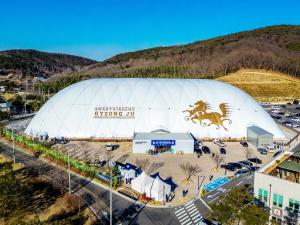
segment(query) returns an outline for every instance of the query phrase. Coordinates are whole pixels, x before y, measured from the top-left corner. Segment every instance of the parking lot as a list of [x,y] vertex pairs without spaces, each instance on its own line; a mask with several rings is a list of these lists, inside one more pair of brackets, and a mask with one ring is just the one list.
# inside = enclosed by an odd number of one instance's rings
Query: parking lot
[[277,122],[286,126],[297,130],[300,131],[300,105],[296,104],[289,103],[285,104],[268,104],[264,103],[266,104],[261,104],[266,110]]
[[[220,165],[229,162],[237,162],[243,160],[245,160],[250,157],[257,157],[263,162],[257,166],[262,166],[269,162],[272,159],[273,153],[262,155],[254,149],[250,147],[244,147],[238,142],[226,142],[226,154],[219,154],[220,150],[219,146],[211,142],[202,143],[210,149],[210,154],[203,154],[199,157],[195,154],[190,154],[178,155],[167,152],[156,155],[140,154],[132,154],[132,143],[127,142],[116,143],[118,148],[111,152],[112,160],[124,163],[129,163],[136,165],[137,160],[142,159],[149,159],[149,164],[146,170],[148,174],[154,174],[158,172],[163,179],[171,177],[174,182],[178,185],[175,192],[175,197],[173,202],[181,201],[188,198],[194,197],[198,192],[198,178],[199,180],[199,186],[202,182],[204,184],[219,177],[227,177],[234,176],[235,171],[231,171],[220,168]],[[105,143],[95,142],[88,142],[84,145],[89,152],[93,152],[90,156],[96,155],[98,159],[106,160],[107,156],[103,148],[105,148]],[[188,183],[184,182],[186,176],[180,168],[180,164],[184,163],[188,162],[194,165],[199,165],[201,172],[192,177],[192,182]],[[212,156],[213,154],[220,155],[221,159],[218,163]],[[184,199],[181,192],[186,189],[188,189],[188,193]],[[71,142],[71,144],[75,144],[79,146],[80,142]]]

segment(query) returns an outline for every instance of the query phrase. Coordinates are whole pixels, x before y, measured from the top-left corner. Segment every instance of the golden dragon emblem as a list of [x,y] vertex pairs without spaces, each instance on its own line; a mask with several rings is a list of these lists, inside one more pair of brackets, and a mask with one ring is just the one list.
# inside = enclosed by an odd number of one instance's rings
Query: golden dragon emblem
[[224,121],[228,121],[230,125],[233,121],[229,119],[230,109],[229,105],[227,103],[223,103],[219,104],[219,108],[221,112],[222,113],[216,112],[209,112],[207,111],[211,109],[211,107],[208,103],[201,100],[198,101],[193,104],[195,105],[189,105],[190,109],[184,110],[183,113],[187,113],[189,114],[185,116],[185,120],[190,120],[194,123],[198,123],[202,126],[206,126],[215,125],[217,130],[221,128],[219,127],[223,127],[226,131],[228,130],[224,125]]

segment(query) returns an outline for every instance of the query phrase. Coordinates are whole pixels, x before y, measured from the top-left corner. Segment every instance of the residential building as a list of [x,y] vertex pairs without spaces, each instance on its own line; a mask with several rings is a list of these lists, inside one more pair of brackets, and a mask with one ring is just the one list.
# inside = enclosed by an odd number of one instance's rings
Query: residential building
[[256,172],[254,178],[254,194],[257,202],[267,207],[270,211],[270,216],[274,219],[283,223],[281,224],[295,225],[300,224],[300,154],[300,144],[289,152],[285,152],[277,157],[271,162]]

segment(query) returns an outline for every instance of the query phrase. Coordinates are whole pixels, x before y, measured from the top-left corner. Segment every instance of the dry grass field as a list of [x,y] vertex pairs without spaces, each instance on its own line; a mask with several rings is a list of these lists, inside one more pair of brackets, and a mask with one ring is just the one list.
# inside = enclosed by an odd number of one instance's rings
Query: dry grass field
[[218,80],[231,84],[245,91],[257,100],[261,102],[263,101],[272,102],[285,102],[290,101],[294,99],[300,99],[300,79],[295,78],[285,74],[270,71],[250,69],[244,69],[228,75],[221,77],[216,80]]

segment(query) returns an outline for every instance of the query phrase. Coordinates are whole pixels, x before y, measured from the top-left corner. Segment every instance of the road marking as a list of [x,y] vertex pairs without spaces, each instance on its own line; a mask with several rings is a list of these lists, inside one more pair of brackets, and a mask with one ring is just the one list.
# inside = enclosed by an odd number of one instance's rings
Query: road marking
[[195,215],[200,214],[198,211],[193,212],[195,213],[190,214],[190,216],[192,219]]
[[242,181],[241,181],[237,183],[237,187],[238,186],[244,182]]
[[194,207],[194,205],[189,205],[189,206],[184,208],[187,210],[192,207]]
[[253,175],[251,175],[246,178],[247,179],[249,179],[253,177]]
[[190,223],[188,222],[193,222],[189,220],[186,220],[180,223],[183,225]]
[[216,193],[212,195],[208,195],[207,198],[211,198],[219,194],[219,192],[216,192]]
[[209,203],[210,203],[216,200],[217,198],[218,200],[218,196],[208,202]]
[[180,209],[175,211],[175,214],[180,212],[184,211],[184,208],[183,207],[181,208]]
[[178,217],[183,214],[187,212],[186,211],[182,211],[178,213],[175,212],[175,215]]
[[183,218],[189,217],[188,216],[188,214],[186,213],[184,214],[183,214],[179,216],[176,217],[180,220]]
[[211,212],[212,210],[204,200],[200,197],[199,198],[199,199]]
[[193,202],[192,201],[190,202],[183,206],[186,206],[184,207],[191,205],[193,205]]
[[190,215],[195,212],[197,211],[198,213],[198,209],[196,207],[192,210],[188,211],[188,212]]

